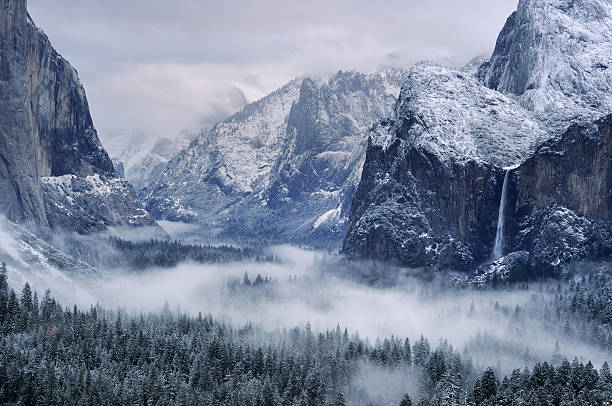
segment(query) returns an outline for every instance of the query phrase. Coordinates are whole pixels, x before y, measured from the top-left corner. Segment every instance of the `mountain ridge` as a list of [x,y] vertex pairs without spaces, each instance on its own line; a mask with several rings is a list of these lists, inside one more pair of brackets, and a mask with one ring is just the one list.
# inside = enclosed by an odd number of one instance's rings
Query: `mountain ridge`
[[[390,70],[385,73],[360,74],[355,72],[339,72],[327,79],[296,79],[198,136],[189,147],[171,161],[156,183],[147,190],[147,208],[158,218],[206,223],[222,235],[298,241],[302,236],[320,234],[325,239],[341,239],[344,220],[339,214],[347,213],[351,195],[348,188],[355,187],[362,162],[367,130],[374,121],[390,111],[399,91],[403,70]],[[351,178],[351,185],[344,185]]]

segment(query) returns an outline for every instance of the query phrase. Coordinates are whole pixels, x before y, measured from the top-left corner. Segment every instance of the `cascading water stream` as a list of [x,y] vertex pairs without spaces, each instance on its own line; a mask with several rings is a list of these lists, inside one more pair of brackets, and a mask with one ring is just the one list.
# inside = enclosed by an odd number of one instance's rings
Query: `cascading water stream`
[[506,204],[507,186],[510,170],[506,170],[506,171],[502,188],[502,192],[499,209],[498,216],[497,229],[493,251],[492,258],[493,262],[503,256],[503,252],[504,226]]

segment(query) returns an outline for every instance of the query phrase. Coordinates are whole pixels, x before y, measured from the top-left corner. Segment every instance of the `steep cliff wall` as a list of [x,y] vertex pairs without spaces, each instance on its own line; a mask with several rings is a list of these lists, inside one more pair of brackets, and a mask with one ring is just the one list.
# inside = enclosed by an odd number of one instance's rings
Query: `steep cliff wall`
[[536,154],[511,173],[506,221],[509,227],[505,244],[506,251],[524,250],[531,253],[532,263],[540,265],[555,265],[577,259],[607,256],[612,252],[612,117],[610,115],[590,125],[573,125],[559,140],[546,142],[537,150]]
[[[35,26],[27,12],[26,0],[1,0],[0,8],[0,211],[13,220],[30,223],[43,227],[50,226],[72,229],[72,222],[49,222],[45,206],[45,196],[41,190],[41,177],[72,175],[83,177],[97,174],[112,178],[114,171],[113,164],[100,142],[93,124],[84,90],[73,67],[54,50],[45,34]],[[131,197],[126,201],[131,205],[140,203]]]
[[377,124],[372,130],[360,184],[352,204],[347,233],[342,250],[348,255],[379,258],[412,266],[439,266],[467,270],[490,256],[496,228],[497,212],[504,174],[503,166],[510,166],[533,153],[546,134],[532,115],[511,99],[482,85],[474,78],[457,71],[429,64],[419,64],[411,70],[404,84],[392,118]]

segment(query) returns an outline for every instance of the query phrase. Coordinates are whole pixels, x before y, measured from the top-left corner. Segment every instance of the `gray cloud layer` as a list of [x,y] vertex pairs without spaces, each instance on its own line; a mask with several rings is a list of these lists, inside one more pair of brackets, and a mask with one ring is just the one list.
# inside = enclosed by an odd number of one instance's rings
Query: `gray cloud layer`
[[56,48],[76,67],[86,88],[95,123],[105,143],[135,131],[170,136],[186,128],[197,128],[233,112],[242,105],[244,95],[250,100],[259,98],[292,78],[303,74],[320,75],[343,69],[370,71],[389,66],[407,67],[419,60],[430,60],[447,64],[463,64],[476,55],[490,53],[504,21],[516,6],[518,0],[395,0],[376,2],[362,0],[314,1],[307,2],[270,0],[249,1],[245,0],[173,0],[29,0],[29,10],[34,20],[48,34]]

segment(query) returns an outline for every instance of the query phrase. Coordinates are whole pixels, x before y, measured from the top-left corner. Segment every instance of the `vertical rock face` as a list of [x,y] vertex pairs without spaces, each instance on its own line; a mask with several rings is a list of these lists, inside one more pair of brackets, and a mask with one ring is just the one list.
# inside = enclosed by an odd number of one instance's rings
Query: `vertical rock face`
[[359,178],[363,161],[368,129],[375,121],[390,113],[405,72],[390,70],[385,72],[365,75],[353,72],[340,72],[326,81],[307,79],[293,81],[201,135],[185,150],[170,162],[158,179],[147,191],[147,208],[159,218],[177,219],[195,221],[215,227],[221,235],[256,237],[294,241],[337,241],[342,238],[350,201]]
[[[268,206],[277,210],[276,215],[286,218],[288,229],[296,229],[304,235],[311,235],[311,238],[334,239],[341,237],[344,232],[352,198],[360,177],[364,160],[368,128],[377,120],[389,114],[396,97],[403,72],[390,70],[381,74],[364,75],[354,72],[340,72],[324,84],[307,79],[302,82],[299,99],[292,108],[287,121],[287,140],[272,172],[271,183],[264,195]],[[301,215],[298,221],[294,220],[296,210]]]
[[293,104],[299,96],[300,83],[296,80],[291,82],[260,100],[246,106],[243,110],[196,137],[191,144],[170,161],[157,180],[147,188],[145,197],[147,208],[156,218],[183,221],[194,221],[202,217],[212,216],[210,221],[215,221],[219,213],[247,196],[262,190],[269,184],[270,172],[283,145],[287,118]]
[[612,251],[612,114],[592,124],[571,126],[560,139],[544,143],[533,156],[512,172],[508,202],[510,210],[506,211],[506,221],[511,230],[506,241],[507,250],[523,250],[532,253],[532,262],[540,266],[552,266],[581,258],[608,256]]
[[74,68],[54,50],[45,34],[36,27],[28,14],[25,0],[2,0],[0,5],[0,210],[11,219],[35,224],[39,226],[60,226],[70,228],[70,224],[49,224],[45,207],[40,178],[68,175],[87,176],[98,174],[104,177],[113,177],[114,169],[111,161],[99,140],[91,118],[85,93]]
[[370,136],[362,178],[353,201],[343,252],[352,256],[382,259],[413,266],[469,270],[489,260],[494,242],[504,174],[510,168],[505,215],[504,254],[520,251],[521,262],[527,255],[531,264],[555,266],[569,260],[610,254],[611,205],[609,117],[598,120],[612,111],[612,77],[607,67],[612,61],[612,2],[600,0],[520,0],[518,9],[508,20],[500,35],[492,59],[480,67],[475,78],[458,71],[427,65],[419,65],[412,69],[403,87],[393,115],[375,126]]
[[3,0],[0,16],[0,92],[2,99],[0,103],[0,207],[10,219],[32,222],[44,226],[47,222],[44,211],[39,180],[41,175],[40,154],[42,143],[36,132],[26,79],[28,72],[26,65],[31,38],[34,34],[31,29],[28,20],[25,1]]

